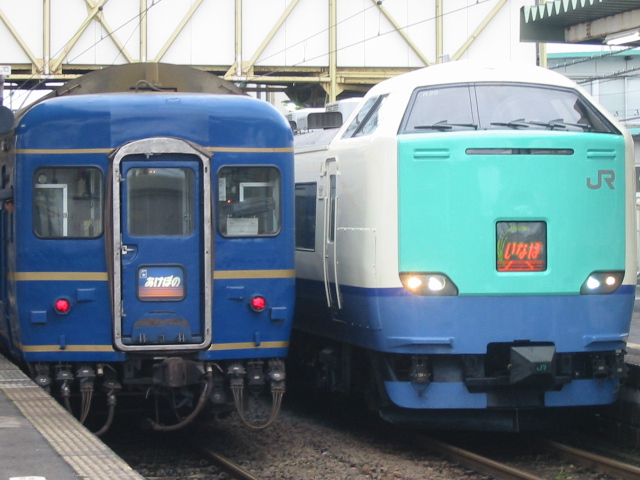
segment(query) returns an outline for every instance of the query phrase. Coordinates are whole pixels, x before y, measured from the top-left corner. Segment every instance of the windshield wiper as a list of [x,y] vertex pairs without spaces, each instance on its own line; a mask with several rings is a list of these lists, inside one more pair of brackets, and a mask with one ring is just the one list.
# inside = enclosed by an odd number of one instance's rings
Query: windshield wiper
[[522,119],[518,119],[507,122],[493,122],[489,124],[491,125],[500,126],[504,126],[515,129],[522,128],[529,128],[529,127],[532,122],[526,122],[524,118],[520,118]]
[[568,127],[573,127],[580,128],[584,130],[591,130],[590,126],[586,124],[582,124],[565,122],[560,118],[551,120],[547,122],[531,121],[527,121],[523,118],[507,122],[492,122],[491,125],[500,126],[504,126],[515,129],[522,128],[529,128],[530,126],[543,127],[552,130],[558,128],[565,129]]
[[546,127],[551,129],[560,128],[565,129],[568,127],[573,127],[580,128],[583,130],[589,130],[592,128],[586,124],[563,122],[565,121],[561,118],[554,119],[547,122],[529,122],[532,124]]
[[459,127],[465,127],[472,128],[476,130],[478,129],[478,125],[469,123],[450,123],[449,124],[447,120],[443,120],[430,125],[419,125],[412,127],[415,129],[421,129],[446,130],[451,130],[454,126]]

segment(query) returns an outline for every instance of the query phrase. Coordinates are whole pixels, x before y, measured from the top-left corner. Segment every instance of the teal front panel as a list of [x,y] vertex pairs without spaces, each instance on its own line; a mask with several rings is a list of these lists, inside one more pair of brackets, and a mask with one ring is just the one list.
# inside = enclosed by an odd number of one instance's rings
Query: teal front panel
[[[585,133],[501,131],[487,132],[401,135],[398,142],[399,246],[399,270],[406,272],[444,272],[458,286],[460,295],[542,294],[577,294],[589,273],[598,270],[625,270],[625,173],[624,138],[617,135]],[[539,272],[497,272],[496,224],[504,222],[546,222],[546,270]]]

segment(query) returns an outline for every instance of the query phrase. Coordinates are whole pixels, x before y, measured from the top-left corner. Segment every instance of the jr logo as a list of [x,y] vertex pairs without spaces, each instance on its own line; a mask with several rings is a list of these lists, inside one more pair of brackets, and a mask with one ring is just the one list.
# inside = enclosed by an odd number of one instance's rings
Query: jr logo
[[602,186],[604,181],[610,189],[615,189],[613,183],[615,179],[615,172],[612,170],[598,170],[598,177],[597,182],[594,186],[591,179],[587,177],[587,184],[588,188],[593,189],[600,189]]

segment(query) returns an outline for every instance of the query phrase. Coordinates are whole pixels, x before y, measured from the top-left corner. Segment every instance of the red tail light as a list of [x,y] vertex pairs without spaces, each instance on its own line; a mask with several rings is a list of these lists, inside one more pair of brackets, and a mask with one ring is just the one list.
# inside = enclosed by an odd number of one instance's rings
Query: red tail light
[[261,296],[255,296],[251,298],[250,302],[250,306],[254,311],[259,312],[263,311],[266,307],[267,302],[265,298]]
[[56,300],[54,304],[55,311],[59,314],[67,314],[70,310],[71,306],[70,301],[64,298],[59,298],[61,299]]

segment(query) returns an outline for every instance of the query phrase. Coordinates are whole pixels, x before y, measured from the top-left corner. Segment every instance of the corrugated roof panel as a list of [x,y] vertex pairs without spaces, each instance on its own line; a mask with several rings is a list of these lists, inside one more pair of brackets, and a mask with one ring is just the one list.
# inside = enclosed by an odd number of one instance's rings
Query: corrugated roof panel
[[[565,41],[564,29],[578,25],[629,12],[640,10],[640,0],[557,0],[539,5],[521,8],[521,41],[530,41],[560,43],[569,43]],[[602,39],[595,38],[581,43],[602,43]]]
[[640,3],[636,0],[558,0],[540,5],[528,7],[522,7],[525,22],[547,21],[556,24],[562,25],[566,27],[633,10],[640,8]]

